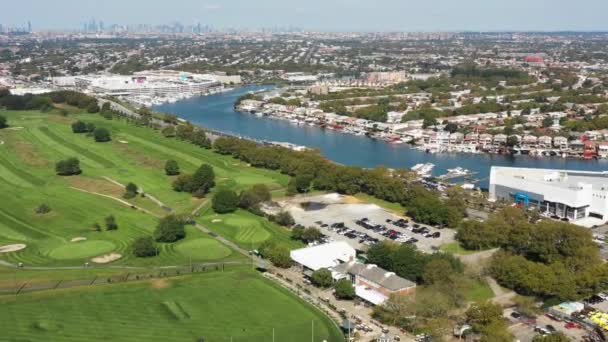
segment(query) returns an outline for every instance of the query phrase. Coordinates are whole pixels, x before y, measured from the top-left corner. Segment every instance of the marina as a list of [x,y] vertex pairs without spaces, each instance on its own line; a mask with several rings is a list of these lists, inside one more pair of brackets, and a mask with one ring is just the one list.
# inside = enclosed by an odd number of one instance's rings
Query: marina
[[297,125],[285,120],[277,120],[265,115],[260,116],[237,112],[233,105],[239,97],[251,91],[271,90],[272,86],[251,85],[238,88],[232,91],[200,97],[191,98],[175,102],[154,106],[154,110],[176,114],[181,118],[216,131],[227,132],[241,136],[259,140],[287,142],[297,145],[317,149],[326,157],[341,164],[368,167],[384,166],[391,168],[410,168],[417,164],[432,163],[436,165],[431,174],[435,176],[446,174],[449,169],[460,167],[475,172],[481,188],[487,187],[490,165],[597,171],[608,170],[608,161],[604,159],[596,160],[571,159],[551,156],[543,157],[522,154],[513,156],[509,154],[459,153],[429,153],[413,148],[406,143],[396,144],[377,139],[370,139],[364,135],[346,134],[334,128],[323,128],[306,124]]

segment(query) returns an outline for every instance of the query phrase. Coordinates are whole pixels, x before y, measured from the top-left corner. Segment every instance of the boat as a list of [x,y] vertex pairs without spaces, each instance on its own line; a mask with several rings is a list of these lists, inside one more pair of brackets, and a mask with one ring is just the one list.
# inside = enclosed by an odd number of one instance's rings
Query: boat
[[455,167],[457,168],[447,169],[447,173],[450,175],[454,175],[454,176],[458,175],[462,175],[462,176],[466,175],[470,173],[470,171],[461,167]]
[[410,169],[415,172],[420,176],[422,177],[426,177],[430,176],[432,171],[435,166],[435,164],[431,163],[423,163],[425,164],[419,163],[421,164],[417,164]]

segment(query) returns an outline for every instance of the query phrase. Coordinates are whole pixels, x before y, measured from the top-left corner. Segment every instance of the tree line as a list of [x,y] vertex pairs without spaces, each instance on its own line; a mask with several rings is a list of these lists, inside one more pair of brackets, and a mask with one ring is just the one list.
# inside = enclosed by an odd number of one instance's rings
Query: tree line
[[442,201],[438,194],[427,189],[422,186],[414,185],[407,181],[412,174],[406,170],[390,170],[380,167],[372,169],[365,169],[358,167],[338,165],[326,159],[315,151],[309,151],[299,152],[276,146],[260,146],[254,142],[232,137],[221,137],[216,139],[213,146],[216,152],[226,155],[230,155],[250,164],[255,167],[277,170],[293,177],[290,187],[294,192],[304,193],[311,189],[336,192],[349,195],[364,193],[389,202],[403,204],[407,209],[409,214],[418,222],[436,225],[447,225],[454,226],[458,224],[464,213],[464,207],[448,201]]
[[18,95],[13,95],[6,89],[0,89],[0,106],[10,110],[34,110],[49,111],[53,109],[55,104],[67,104],[85,110],[90,113],[96,113],[100,110],[96,98],[89,96],[85,94],[73,91],[56,91],[38,95],[26,94],[22,96]]
[[608,280],[608,267],[602,260],[597,247],[589,230],[568,223],[542,219],[539,223],[532,223],[526,212],[518,208],[507,207],[489,217],[486,222],[468,221],[462,223],[458,229],[457,238],[466,249],[483,249],[500,247],[501,251],[495,255],[490,266],[490,273],[503,285],[525,295],[535,295],[545,298],[553,297],[570,300],[588,297],[605,288]]

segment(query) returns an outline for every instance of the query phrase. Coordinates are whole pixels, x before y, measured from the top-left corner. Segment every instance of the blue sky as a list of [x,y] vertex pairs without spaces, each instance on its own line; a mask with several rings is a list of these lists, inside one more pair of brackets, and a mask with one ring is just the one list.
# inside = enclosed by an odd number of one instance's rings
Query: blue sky
[[0,11],[0,24],[23,25],[30,19],[35,29],[49,28],[54,29],[81,27],[83,22],[95,18],[106,23],[133,24],[142,23],[157,24],[178,21],[186,24],[199,22],[212,25],[217,28],[254,28],[292,25],[308,29],[340,31],[444,31],[485,30],[489,31],[512,30],[526,31],[531,30],[608,30],[608,0],[385,0],[168,0],[1,0]]

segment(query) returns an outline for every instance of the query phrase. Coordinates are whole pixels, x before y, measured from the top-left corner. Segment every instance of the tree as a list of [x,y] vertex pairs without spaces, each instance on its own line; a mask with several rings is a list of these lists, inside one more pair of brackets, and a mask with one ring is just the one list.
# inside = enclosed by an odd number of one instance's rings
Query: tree
[[147,237],[142,237],[135,240],[132,246],[134,255],[137,257],[146,257],[157,256],[158,250],[155,245],[154,241],[152,237],[146,236]]
[[532,342],[568,342],[573,341],[563,333],[561,332],[556,332],[546,335],[538,335],[533,338]]
[[311,176],[305,175],[297,175],[295,178],[295,187],[297,191],[297,192],[302,193],[308,192],[311,184],[312,178]]
[[465,313],[467,322],[477,331],[482,331],[484,327],[491,325],[494,321],[501,321],[503,318],[503,311],[502,307],[498,304],[494,303],[490,301],[485,301],[485,302],[473,304]]
[[67,158],[69,159],[62,160],[56,163],[55,169],[57,174],[61,176],[65,176],[76,175],[80,174],[82,172],[79,165],[79,160],[76,158]]
[[288,268],[292,265],[292,261],[290,255],[290,249],[282,244],[271,241],[265,241],[258,249],[261,255],[265,258],[271,261],[273,265],[282,268]]
[[154,233],[154,237],[156,241],[161,242],[175,242],[184,238],[186,234],[183,222],[177,217],[173,215],[170,215],[165,217],[160,220]]
[[177,161],[173,160],[167,160],[165,164],[165,173],[170,176],[179,175],[180,173],[179,165],[178,165]]
[[191,193],[194,192],[192,178],[194,177],[191,175],[185,174],[181,174],[173,181],[172,186],[175,191],[182,192],[187,192]]
[[311,280],[313,284],[319,287],[326,288],[330,287],[332,285],[333,281],[332,275],[331,271],[326,268],[321,268],[321,269],[314,271],[311,277]]
[[42,203],[35,209],[35,213],[38,214],[46,214],[50,212],[51,212],[51,208],[48,204],[44,203]]
[[334,286],[335,294],[335,296],[339,299],[353,299],[355,296],[355,290],[350,280],[348,279],[339,279]]
[[123,194],[123,198],[129,199],[134,197],[136,196],[138,192],[138,188],[137,185],[131,182],[130,182],[126,185],[125,189],[125,193]]
[[547,116],[542,121],[542,125],[544,128],[548,128],[552,126],[553,124],[553,119],[551,117]]
[[101,110],[100,109],[97,103],[90,103],[86,108],[87,112],[90,113],[97,113]]
[[85,122],[81,121],[77,121],[73,123],[72,124],[71,126],[73,134],[74,133],[86,133],[87,131],[87,125]]
[[119,229],[117,224],[114,216],[112,215],[110,215],[105,218],[105,220],[106,230],[110,231]]
[[263,184],[256,184],[251,188],[242,192],[240,196],[239,206],[246,209],[257,207],[260,203],[272,200],[271,199],[271,194],[267,186]]
[[96,128],[93,132],[94,140],[97,142],[107,142],[111,140],[110,132],[105,128]]
[[307,243],[318,241],[323,237],[323,234],[317,228],[313,227],[308,227],[310,228],[305,229],[302,234],[301,239],[302,240]]
[[193,194],[197,197],[203,197],[215,184],[215,176],[213,168],[207,164],[203,164],[198,168],[192,176],[191,183],[192,181],[191,187]]
[[6,117],[5,117],[1,115],[0,116],[0,129],[2,129],[8,127],[8,125]]
[[230,213],[235,211],[238,207],[239,199],[237,195],[234,191],[226,189],[220,189],[214,196],[212,200],[212,207],[215,212],[221,214]]
[[288,211],[281,211],[274,217],[274,221],[280,225],[289,227],[295,224],[295,221],[292,216]]

